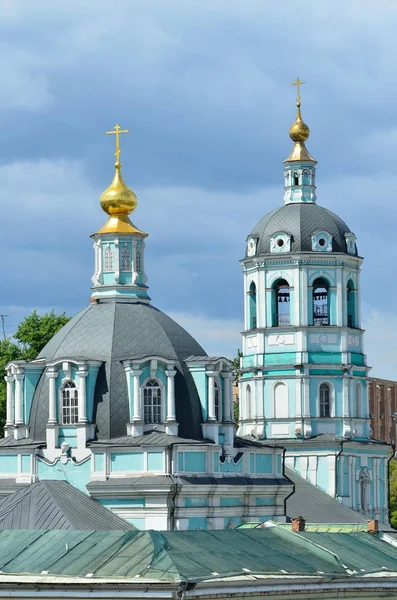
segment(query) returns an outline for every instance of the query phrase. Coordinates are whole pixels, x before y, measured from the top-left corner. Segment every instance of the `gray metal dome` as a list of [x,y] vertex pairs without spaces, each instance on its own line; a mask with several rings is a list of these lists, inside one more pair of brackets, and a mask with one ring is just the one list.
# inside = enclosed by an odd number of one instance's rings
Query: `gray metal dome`
[[[179,436],[198,439],[202,438],[201,427],[202,418],[200,402],[192,376],[182,361],[190,355],[206,355],[205,351],[185,330],[169,317],[151,305],[135,303],[109,302],[107,303],[91,304],[84,309],[56,334],[40,353],[38,359],[43,358],[48,361],[62,358],[100,360],[103,364],[98,374],[94,396],[94,421],[97,426],[98,439],[108,439],[126,435],[126,425],[129,420],[129,407],[126,377],[121,361],[125,359],[139,359],[153,355],[177,361],[177,373],[175,381],[176,416],[179,423]],[[45,429],[48,418],[48,380],[44,371],[35,392],[30,415],[31,437],[37,440],[45,440]]]
[[345,234],[351,232],[348,226],[339,217],[329,210],[314,203],[291,203],[274,210],[261,219],[250,234],[258,238],[257,255],[270,254],[270,238],[275,234],[281,232],[291,235],[291,253],[306,252],[312,252],[312,235],[320,231],[328,232],[333,237],[333,252],[347,253]]

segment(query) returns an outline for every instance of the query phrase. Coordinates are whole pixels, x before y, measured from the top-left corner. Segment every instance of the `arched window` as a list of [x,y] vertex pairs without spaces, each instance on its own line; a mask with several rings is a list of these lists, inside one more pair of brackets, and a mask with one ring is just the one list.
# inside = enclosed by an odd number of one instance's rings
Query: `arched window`
[[359,503],[360,501],[360,510],[365,513],[368,511],[368,490],[369,478],[368,474],[366,470],[362,469],[359,476],[360,496]]
[[68,381],[63,385],[62,392],[61,421],[63,425],[69,425],[74,424],[78,422],[78,390],[74,382]]
[[292,184],[296,186],[299,185],[299,175],[296,171],[293,175],[293,181],[295,182]]
[[288,392],[287,387],[284,382],[279,382],[274,385],[274,414],[275,418],[288,418],[289,414],[288,407]]
[[331,417],[331,405],[330,388],[328,384],[322,383],[319,390],[319,411],[320,417]]
[[362,390],[361,383],[357,382],[356,387],[356,417],[360,418],[363,416],[362,411]]
[[216,421],[219,421],[220,417],[220,388],[219,384],[215,379],[214,384],[214,395],[215,413],[215,417]]
[[317,326],[320,325],[329,325],[329,295],[328,291],[329,285],[323,278],[319,278],[314,281],[313,286],[313,325]]
[[130,248],[126,245],[122,247],[121,252],[121,271],[131,271],[131,255]]
[[356,310],[356,293],[353,283],[350,279],[347,285],[347,323],[348,327],[355,328],[357,327]]
[[105,258],[104,263],[104,271],[106,272],[110,272],[114,270],[113,265],[113,253],[112,249],[108,246],[105,250],[104,257]]
[[254,282],[251,282],[251,284],[249,290],[249,328],[252,329],[256,329],[257,325],[256,298],[256,287]]
[[282,279],[278,280],[274,286],[274,294],[273,292],[274,299],[273,326],[280,327],[290,326],[290,291],[289,286],[286,280]]
[[162,423],[162,393],[161,388],[157,380],[151,379],[146,384],[143,390],[144,408],[144,422],[148,424]]
[[310,180],[309,171],[305,170],[304,170],[302,174],[302,184],[305,185],[310,185]]
[[246,389],[246,414],[245,416],[247,420],[250,420],[252,417],[251,396],[251,388],[250,384],[247,384]]
[[136,259],[135,268],[136,272],[140,272],[141,270],[141,246],[139,245],[137,245],[136,250]]

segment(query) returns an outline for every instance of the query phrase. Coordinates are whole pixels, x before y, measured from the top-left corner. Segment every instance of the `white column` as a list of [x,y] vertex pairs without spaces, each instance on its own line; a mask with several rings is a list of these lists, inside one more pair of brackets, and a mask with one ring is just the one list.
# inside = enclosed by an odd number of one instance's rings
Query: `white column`
[[79,387],[78,410],[78,423],[87,423],[87,418],[86,395],[86,378],[88,375],[88,371],[84,370],[79,370],[77,374],[78,374],[79,378]]
[[208,378],[208,416],[207,421],[216,421],[215,408],[215,381],[214,379],[215,375],[215,371],[207,371],[206,374]]
[[54,370],[50,370],[45,374],[49,379],[49,413],[48,424],[57,424],[56,405],[56,379],[58,376],[58,372]]
[[23,399],[23,392],[22,388],[24,377],[24,373],[20,373],[15,375],[15,425],[19,425],[24,423],[23,414],[23,405],[22,407]]
[[234,420],[232,410],[233,405],[232,392],[232,380],[234,376],[233,373],[226,372],[221,374],[224,381],[224,402],[223,421],[227,422]]
[[5,379],[7,385],[6,408],[6,426],[14,425],[13,424],[12,411],[13,389],[14,377],[12,376],[6,376]]
[[133,388],[133,397],[134,415],[132,421],[135,422],[141,422],[142,420],[141,400],[140,395],[140,375],[142,374],[142,370],[138,369],[131,369],[131,373],[134,379]]
[[172,370],[166,370],[165,372],[167,376],[167,421],[172,421],[172,422],[176,421],[175,408],[175,383],[174,379],[176,374],[176,370],[174,369]]

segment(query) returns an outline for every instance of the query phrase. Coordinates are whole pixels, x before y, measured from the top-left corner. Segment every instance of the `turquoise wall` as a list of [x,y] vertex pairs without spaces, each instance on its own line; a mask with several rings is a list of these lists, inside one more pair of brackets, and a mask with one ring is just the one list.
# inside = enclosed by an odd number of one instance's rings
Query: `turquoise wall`
[[317,464],[317,486],[327,492],[329,485],[328,456],[319,456]]
[[10,454],[6,455],[2,454],[4,455],[0,455],[0,473],[18,473],[18,454]]
[[65,480],[87,493],[86,484],[90,481],[91,475],[91,462],[89,459],[79,464],[76,464],[70,460],[65,464],[63,464],[59,461],[55,461],[52,465],[47,463],[41,459],[37,457],[37,472],[39,480]]
[[144,470],[144,456],[143,452],[123,453],[112,452],[110,457],[111,459],[111,472],[140,472]]
[[150,450],[147,454],[147,465],[148,471],[164,471],[164,453],[160,451],[161,452],[150,452]]
[[105,454],[101,453],[95,453],[93,454],[94,468],[94,472],[104,472],[105,470]]
[[71,448],[77,448],[77,428],[74,426],[65,426],[59,427],[58,434],[58,447],[60,447],[63,442],[67,442]]
[[190,530],[194,530],[199,529],[206,530],[207,528],[207,521],[205,517],[190,517],[188,520],[188,529]]

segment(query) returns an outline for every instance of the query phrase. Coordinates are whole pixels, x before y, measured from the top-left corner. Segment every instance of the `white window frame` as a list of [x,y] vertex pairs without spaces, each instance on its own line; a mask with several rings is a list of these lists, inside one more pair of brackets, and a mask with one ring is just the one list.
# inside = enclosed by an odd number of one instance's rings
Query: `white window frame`
[[[112,248],[109,244],[104,250],[104,272],[113,272],[114,270],[114,253]],[[109,268],[110,264],[109,260],[109,256],[111,256],[111,268]]]
[[[132,268],[132,261],[131,250],[128,244],[126,243],[121,247],[120,252],[120,258],[121,272],[130,272]],[[128,253],[128,258],[126,257],[124,256],[126,249]]]
[[[141,386],[141,412],[143,423],[145,427],[149,427],[164,424],[165,420],[165,387],[159,378],[155,377],[149,377],[144,380]],[[145,422],[145,406],[144,391],[147,385],[151,381],[155,381],[159,386],[161,394],[161,422]]]
[[[79,404],[80,400],[79,387],[76,382],[71,379],[66,379],[62,384],[59,391],[59,422],[61,426],[74,426],[78,423],[79,415]],[[63,394],[65,389],[69,384],[73,384],[74,387],[69,388],[76,390],[77,402],[76,408],[77,408],[76,420],[74,422],[64,423],[64,401]],[[71,404],[69,408],[71,410]],[[70,410],[70,415],[72,414]]]
[[[335,416],[334,411],[335,402],[334,401],[334,387],[330,381],[324,380],[319,383],[317,391],[317,405],[318,417],[322,419],[326,419],[331,418]],[[327,385],[329,389],[330,416],[329,417],[321,416],[320,413],[320,393],[321,385],[324,385],[323,384]]]

